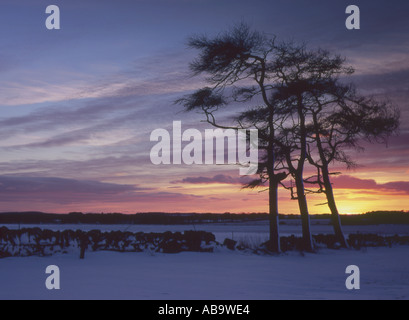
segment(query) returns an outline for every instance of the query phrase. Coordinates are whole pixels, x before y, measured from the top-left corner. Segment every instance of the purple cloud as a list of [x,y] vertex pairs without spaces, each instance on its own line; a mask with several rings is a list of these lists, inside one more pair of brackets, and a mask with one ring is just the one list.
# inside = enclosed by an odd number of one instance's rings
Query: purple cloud
[[0,176],[0,203],[11,203],[16,202],[19,204],[25,203],[28,209],[31,203],[50,203],[67,205],[68,204],[86,204],[98,202],[99,204],[110,203],[141,203],[164,202],[169,203],[174,202],[194,200],[203,197],[194,195],[166,192],[159,192],[149,188],[141,188],[137,186],[120,184],[106,183],[89,180],[79,180],[50,177],[28,177]]
[[378,190],[400,192],[407,194],[409,194],[409,181],[401,181],[391,182],[383,184],[378,184],[375,180],[369,179],[363,179],[357,178],[347,175],[344,176],[334,177],[332,181],[335,188],[344,189],[353,189],[360,190],[358,189],[374,190]]
[[96,181],[67,179],[51,177],[26,177],[4,176],[0,176],[0,194],[4,195],[12,193],[53,193],[60,192],[84,194],[114,194],[131,191],[146,190],[144,189],[129,185],[124,185],[108,183],[104,183]]
[[409,181],[399,181],[395,182],[391,182],[384,184],[381,185],[383,188],[388,189],[394,190],[400,192],[402,192],[406,194],[409,194]]
[[253,180],[252,178],[248,177],[237,177],[237,178],[222,174],[220,174],[213,177],[189,177],[182,179],[184,180],[173,181],[170,183],[175,184],[187,184],[185,183],[194,184],[210,184],[215,183],[226,184],[230,184],[243,185]]

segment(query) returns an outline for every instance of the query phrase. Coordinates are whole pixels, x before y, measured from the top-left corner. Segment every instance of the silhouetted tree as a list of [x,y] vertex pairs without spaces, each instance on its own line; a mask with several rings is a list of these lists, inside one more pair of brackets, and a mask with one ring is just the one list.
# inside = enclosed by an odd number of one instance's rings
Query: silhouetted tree
[[261,146],[265,153],[262,157],[259,170],[260,178],[250,185],[269,182],[269,190],[270,236],[269,246],[272,251],[280,253],[278,197],[277,191],[279,184],[287,175],[282,172],[277,172],[275,148],[273,144],[275,133],[275,125],[276,117],[275,108],[270,99],[274,87],[271,83],[274,76],[269,70],[270,61],[274,60],[275,40],[267,38],[264,34],[251,30],[246,24],[240,24],[230,31],[216,37],[198,36],[191,37],[188,42],[189,47],[200,51],[199,57],[190,64],[191,71],[196,75],[203,74],[207,75],[207,83],[212,87],[206,87],[177,101],[184,106],[187,111],[200,109],[205,115],[208,123],[218,128],[229,129],[258,128],[259,120],[253,123],[252,118],[253,114],[242,110],[237,112],[235,125],[221,125],[216,119],[215,113],[221,108],[229,104],[238,106],[235,103],[255,101],[262,106],[254,107],[254,112],[264,112],[268,120],[263,129],[263,134],[267,136]]
[[330,177],[331,173],[329,167],[332,162],[340,162],[345,164],[349,167],[355,166],[353,159],[347,155],[346,150],[351,149],[362,149],[360,141],[371,141],[386,142],[389,136],[396,132],[399,126],[399,110],[389,103],[381,102],[359,95],[351,84],[347,86],[338,83],[338,79],[331,79],[331,82],[323,83],[324,92],[315,91],[312,95],[313,99],[313,105],[310,109],[312,116],[312,121],[309,125],[310,139],[308,154],[309,163],[317,168],[317,175],[311,183],[317,183],[320,187],[320,191],[325,193],[328,205],[331,211],[335,234],[343,247],[349,246],[342,231],[339,213],[336,203]]
[[[333,82],[333,77],[343,72],[349,73],[349,69],[344,67],[342,59],[338,57],[332,57],[326,52],[322,50],[312,51],[307,50],[305,46],[292,43],[280,43],[274,45],[274,59],[270,61],[267,68],[270,75],[270,79],[274,79],[269,99],[270,104],[275,112],[274,124],[262,127],[260,123],[266,123],[271,115],[266,107],[260,107],[256,110],[252,110],[244,114],[240,119],[251,120],[261,131],[261,136],[266,140],[269,147],[275,149],[276,158],[291,175],[295,182],[295,187],[290,187],[292,199],[298,201],[302,222],[304,249],[309,251],[313,250],[313,243],[310,228],[310,220],[307,199],[307,195],[310,191],[305,188],[305,179],[304,175],[305,167],[308,158],[309,142],[309,133],[308,126],[311,121],[311,110],[314,106],[312,98],[317,94],[326,95],[326,90],[333,87],[327,85]],[[266,128],[274,127],[275,134],[270,136],[264,132]],[[249,95],[250,89],[240,91]]]
[[[398,128],[399,120],[399,111],[387,103],[380,103],[373,99],[360,96],[352,85],[341,84],[340,78],[352,74],[354,69],[345,65],[345,59],[323,50],[307,50],[306,45],[298,45],[291,42],[281,43],[249,28],[245,24],[240,24],[232,30],[214,38],[203,36],[192,37],[188,43],[190,47],[200,51],[199,57],[191,63],[190,67],[194,75],[206,74],[208,86],[177,101],[188,111],[200,110],[205,114],[207,122],[216,127],[227,129],[255,128],[259,130],[260,159],[258,172],[259,177],[246,186],[252,188],[268,185],[270,222],[270,246],[273,251],[280,252],[278,213],[278,188],[280,184],[291,191],[291,198],[298,201],[302,224],[304,249],[309,251],[313,250],[307,194],[314,192],[325,193],[330,210],[336,238],[342,246],[348,247],[344,236],[331,182],[330,163],[341,162],[350,167],[355,162],[345,153],[348,148],[358,148],[362,139],[373,141],[384,140]],[[216,119],[215,113],[228,105],[236,108],[235,125],[221,125]],[[305,178],[305,168],[309,163],[318,173],[310,178]],[[282,182],[290,175],[294,180],[295,186],[288,187]],[[318,191],[306,188],[304,184],[319,185]],[[238,103],[246,103],[247,110],[243,110]]]
[[279,130],[280,132],[274,143],[280,147],[280,153],[285,155],[286,164],[290,173],[294,177],[296,193],[291,186],[292,198],[298,201],[302,222],[303,237],[305,249],[309,251],[313,250],[313,246],[307,197],[308,190],[306,190],[304,177],[305,167],[308,156],[308,126],[311,116],[309,109],[311,102],[311,94],[321,90],[325,93],[322,83],[329,81],[333,75],[343,71],[339,57],[332,58],[324,50],[310,51],[303,45],[298,45],[291,43],[284,43],[276,46],[276,58],[271,68],[276,74],[279,81],[276,85],[276,89],[272,97],[277,110],[281,113],[287,115],[286,121],[281,124]]
[[[321,112],[317,106],[317,101],[325,100],[329,91],[334,90],[336,79],[341,74],[348,74],[352,72],[350,68],[344,66],[344,60],[337,56],[332,56],[324,50],[308,50],[304,45],[284,44],[277,48],[278,53],[275,68],[281,81],[273,97],[281,112],[291,115],[288,121],[284,123],[280,130],[280,135],[275,143],[280,146],[286,157],[288,168],[295,182],[295,192],[292,186],[290,187],[292,198],[298,200],[301,215],[304,241],[307,250],[312,250],[312,236],[310,232],[309,212],[306,194],[312,192],[305,187],[305,182],[311,182],[304,175],[306,161],[310,159],[311,139],[311,125],[314,121],[314,112]],[[334,223],[337,237],[343,246],[347,246],[340,224]]]
[[[399,126],[399,111],[388,103],[382,103],[370,98],[360,96],[352,85],[341,84],[340,77],[349,75],[354,72],[353,68],[345,65],[345,59],[323,50],[307,50],[303,44],[299,46],[286,43],[276,48],[277,56],[273,67],[282,81],[277,87],[273,97],[277,111],[290,115],[280,128],[280,135],[276,137],[275,143],[283,148],[281,152],[286,155],[288,168],[295,181],[297,193],[291,188],[293,198],[298,199],[303,222],[304,236],[308,238],[307,229],[309,224],[308,220],[308,208],[305,196],[307,192],[314,192],[305,188],[303,183],[315,183],[320,186],[319,191],[325,193],[328,205],[331,211],[334,229],[337,239],[343,247],[348,247],[347,242],[342,231],[340,217],[336,204],[330,177],[329,165],[336,161],[345,163],[349,166],[353,165],[353,160],[346,154],[345,150],[352,147],[358,148],[361,139],[385,141]],[[318,171],[315,181],[303,176],[304,164],[307,159]],[[305,243],[310,241],[306,238]]]

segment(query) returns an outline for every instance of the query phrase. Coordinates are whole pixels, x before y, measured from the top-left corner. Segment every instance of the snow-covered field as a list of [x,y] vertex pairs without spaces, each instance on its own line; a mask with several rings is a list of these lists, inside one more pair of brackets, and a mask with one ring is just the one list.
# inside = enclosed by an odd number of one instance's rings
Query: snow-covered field
[[[261,256],[239,252],[234,252],[221,248],[214,253],[195,253],[185,252],[181,254],[97,252],[87,252],[84,260],[78,259],[78,253],[60,254],[49,257],[40,257],[8,258],[0,260],[0,299],[88,299],[199,300],[296,299],[409,299],[409,246],[388,248],[371,248],[359,251],[353,250],[322,250],[315,254],[307,254],[303,256],[294,252],[279,256]],[[250,226],[233,224],[197,226],[194,229],[214,232],[220,242],[226,237],[258,239],[267,235],[267,227],[261,223],[254,223]],[[154,232],[192,230],[194,226],[55,226],[44,225],[40,227],[56,230],[67,228],[89,230],[93,229]],[[409,234],[409,226],[345,227],[347,233],[366,232],[388,234]],[[347,276],[344,271],[348,265],[357,265],[361,270],[361,290],[347,291],[345,284]],[[57,265],[61,272],[61,290],[46,290],[45,281],[48,276],[45,272],[47,265]],[[315,225],[313,229],[314,233],[328,233],[332,231],[329,226]],[[298,230],[299,226],[288,226],[281,226],[284,233]]]
[[[158,300],[198,299],[211,300],[226,299],[230,300],[263,299],[409,299],[409,248],[405,247],[392,248],[370,249],[366,251],[323,251],[317,254],[308,254],[304,256],[292,254],[277,257],[249,255],[232,252],[164,254],[129,253],[105,252],[87,253],[85,260],[79,260],[77,255],[58,255],[51,257],[6,258],[0,261],[0,299],[149,299]],[[361,272],[361,289],[356,291],[348,291],[345,286],[346,275],[345,270],[348,265],[357,265]],[[57,265],[61,272],[61,289],[50,291],[45,288],[46,277],[45,270],[48,265]]]

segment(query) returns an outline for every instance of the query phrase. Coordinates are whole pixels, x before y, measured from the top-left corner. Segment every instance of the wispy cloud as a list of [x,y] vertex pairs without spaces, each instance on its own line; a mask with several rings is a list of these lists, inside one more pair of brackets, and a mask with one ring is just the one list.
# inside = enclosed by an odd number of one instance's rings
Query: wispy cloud
[[41,201],[49,202],[66,203],[101,200],[118,196],[132,192],[144,190],[134,186],[114,184],[110,183],[103,183],[96,181],[85,181],[70,179],[66,179],[51,177],[24,177],[0,176],[0,202],[7,202],[19,201],[26,202],[31,200],[36,202]]
[[[133,96],[160,95],[196,89],[200,82],[199,78],[193,79],[189,76],[186,62],[191,56],[187,51],[179,49],[177,52],[157,53],[149,57],[139,59],[129,63],[125,69],[112,72],[106,66],[107,72],[104,76],[88,73],[80,73],[64,69],[52,70],[52,80],[43,80],[45,71],[38,73],[25,71],[19,74],[14,74],[12,79],[0,79],[0,86],[1,106],[13,106],[44,103],[58,103],[66,101],[74,101],[80,99],[98,99]],[[2,63],[0,58],[0,72],[9,68],[6,62]]]
[[221,174],[210,177],[188,177],[181,180],[172,181],[171,183],[174,184],[225,184],[244,185],[250,182],[255,179],[253,179],[249,177],[234,177],[227,175]]
[[85,180],[66,179],[53,177],[30,177],[0,176],[0,202],[13,202],[18,201],[22,203],[38,202],[64,204],[87,204],[91,202],[108,203],[149,203],[154,201],[159,202],[174,202],[186,200],[191,200],[195,198],[202,198],[199,196],[186,194],[157,191],[149,188],[142,188],[137,186],[120,184],[106,183],[97,181]]

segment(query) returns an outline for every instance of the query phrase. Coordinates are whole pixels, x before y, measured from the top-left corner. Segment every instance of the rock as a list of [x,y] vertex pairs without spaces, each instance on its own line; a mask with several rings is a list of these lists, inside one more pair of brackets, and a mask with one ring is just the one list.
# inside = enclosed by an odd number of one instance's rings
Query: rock
[[179,241],[175,240],[170,240],[168,241],[164,241],[160,244],[159,249],[164,253],[179,253],[183,251],[182,249],[182,245]]
[[238,242],[231,239],[226,238],[224,241],[223,245],[227,247],[228,249],[233,250],[234,250],[237,243]]

